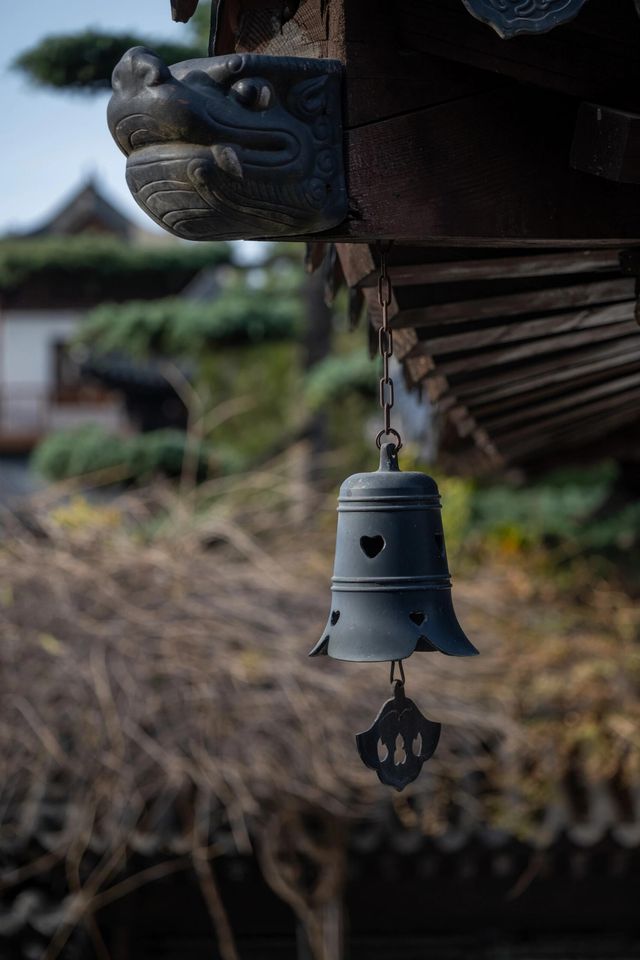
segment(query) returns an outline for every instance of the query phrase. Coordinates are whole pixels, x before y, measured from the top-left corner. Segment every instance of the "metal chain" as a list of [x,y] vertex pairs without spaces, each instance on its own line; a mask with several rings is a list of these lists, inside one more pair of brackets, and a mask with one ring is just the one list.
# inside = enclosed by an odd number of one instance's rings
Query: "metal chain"
[[379,351],[383,365],[383,372],[379,384],[379,393],[380,405],[383,411],[383,428],[376,437],[376,445],[380,450],[383,436],[391,436],[396,438],[396,453],[402,448],[402,440],[399,433],[391,427],[391,411],[394,405],[394,386],[393,381],[389,374],[389,363],[393,353],[393,333],[389,325],[388,309],[391,302],[392,294],[391,285],[387,270],[386,257],[387,246],[379,245],[378,303],[381,309],[381,325],[378,332],[379,344]]

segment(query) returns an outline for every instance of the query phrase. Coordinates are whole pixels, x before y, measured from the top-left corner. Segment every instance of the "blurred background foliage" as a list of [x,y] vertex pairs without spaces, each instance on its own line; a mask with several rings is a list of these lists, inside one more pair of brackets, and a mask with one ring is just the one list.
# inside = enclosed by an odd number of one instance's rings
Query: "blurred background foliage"
[[147,482],[160,475],[171,478],[180,477],[191,449],[196,461],[196,475],[198,480],[204,480],[212,472],[221,470],[220,454],[204,441],[192,441],[184,431],[165,429],[127,437],[111,433],[95,423],[52,433],[39,445],[33,456],[33,464],[36,470],[53,481],[79,477],[110,483]]
[[102,305],[91,312],[84,325],[80,340],[98,352],[122,351],[141,359],[150,355],[196,359],[215,353],[223,346],[248,346],[276,341],[293,341],[301,331],[302,321],[300,302],[292,283],[270,283],[251,289],[241,275],[235,274],[230,277],[219,295],[205,302],[175,298]]
[[179,289],[200,271],[230,262],[231,250],[227,244],[215,243],[142,246],[125,245],[115,237],[86,232],[77,236],[50,236],[0,239],[0,295],[9,296],[29,284],[54,284],[59,288],[65,284],[73,284],[75,296],[83,290],[95,296],[113,294],[114,280],[123,292],[152,288],[156,296]]
[[[344,296],[340,293],[331,309],[322,304],[322,277],[304,274],[301,251],[285,244],[266,247],[264,264],[237,266],[230,244],[182,245],[130,248],[108,238],[81,236],[0,242],[0,290],[10,296],[33,281],[61,289],[66,284],[117,295],[123,302],[107,302],[89,311],[76,339],[76,349],[95,363],[116,358],[141,364],[152,363],[174,390],[186,408],[187,432],[163,429],[124,438],[96,427],[60,431],[47,437],[33,455],[33,467],[47,480],[60,481],[99,473],[117,483],[144,484],[159,476],[177,479],[188,461],[190,476],[199,481],[254,469],[303,439],[312,445],[316,464],[310,471],[327,491],[348,471],[373,468],[379,363],[368,355],[363,328],[352,334],[346,330]],[[586,559],[605,572],[638,550],[640,503],[619,493],[620,465],[607,463],[526,478],[521,476],[475,480],[436,473],[443,495],[448,548],[453,567],[476,562],[489,555],[524,556],[567,572]],[[215,277],[207,295],[163,296],[164,292],[200,276],[203,270]],[[406,445],[404,468],[426,468],[417,445]],[[127,300],[127,289],[146,284],[157,294],[154,300]],[[312,312],[319,306],[322,316],[314,328]]]
[[113,34],[95,30],[87,30],[73,34],[47,36],[31,48],[21,53],[14,61],[13,66],[37,86],[90,93],[99,93],[110,89],[112,72],[116,64],[127,50],[135,46],[144,46],[153,50],[168,64],[206,55],[209,35],[209,15],[205,8],[200,8],[187,26],[185,43],[170,43],[141,35],[122,33]]
[[183,60],[202,56],[202,48],[194,42],[192,46],[149,39],[144,40],[132,34],[109,34],[92,29],[75,35],[50,36],[16,58],[14,65],[34,82],[41,86],[92,92],[109,89],[111,76],[114,66],[129,48],[141,45],[150,47],[167,63],[173,63]]

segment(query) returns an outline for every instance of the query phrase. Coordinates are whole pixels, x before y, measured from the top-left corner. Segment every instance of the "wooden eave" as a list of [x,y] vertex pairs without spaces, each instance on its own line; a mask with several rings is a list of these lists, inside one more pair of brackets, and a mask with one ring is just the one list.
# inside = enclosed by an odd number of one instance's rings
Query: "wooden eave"
[[336,241],[346,283],[366,302],[373,324],[379,322],[375,290],[376,241],[393,241],[390,262],[396,349],[411,384],[426,388],[450,431],[477,448],[484,466],[557,462],[584,453],[637,456],[633,437],[640,417],[640,331],[636,322],[636,268],[621,267],[620,254],[640,245],[640,17],[634,3],[588,0],[575,20],[544,35],[504,40],[469,14],[460,0],[400,0],[391,7],[386,0],[304,0],[296,6],[276,0],[222,0],[218,10],[217,53],[250,51],[275,55],[337,57],[345,64],[345,146],[350,212],[344,224],[315,239]]
[[[387,255],[394,294],[391,310],[396,355],[401,359],[410,385],[424,388],[446,422],[463,438],[472,439],[484,456],[484,469],[510,464],[556,463],[587,455],[636,456],[636,429],[629,429],[640,421],[640,332],[636,317],[636,281],[619,250],[554,250],[532,254],[513,251],[453,251],[395,245]],[[372,323],[380,322],[376,285],[377,249],[341,243],[337,248],[347,283],[362,292]]]

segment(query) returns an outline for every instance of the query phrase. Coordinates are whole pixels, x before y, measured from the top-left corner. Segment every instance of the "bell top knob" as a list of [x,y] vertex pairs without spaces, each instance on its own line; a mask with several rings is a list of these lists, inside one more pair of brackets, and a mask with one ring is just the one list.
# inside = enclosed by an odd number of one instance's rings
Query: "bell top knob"
[[352,504],[364,501],[383,503],[395,502],[400,503],[418,503],[422,506],[440,508],[440,496],[436,482],[424,473],[411,471],[401,471],[398,464],[396,445],[391,442],[381,444],[380,455],[380,465],[378,471],[355,474],[347,478],[341,486],[339,497],[339,510]]

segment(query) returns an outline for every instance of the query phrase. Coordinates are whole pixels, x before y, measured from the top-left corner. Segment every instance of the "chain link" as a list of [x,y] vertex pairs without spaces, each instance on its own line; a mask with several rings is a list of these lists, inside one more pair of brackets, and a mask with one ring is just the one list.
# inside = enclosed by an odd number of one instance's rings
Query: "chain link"
[[391,436],[396,438],[396,453],[402,448],[402,441],[398,432],[391,427],[391,411],[394,405],[395,398],[393,381],[389,374],[389,368],[390,360],[393,354],[393,332],[389,325],[388,309],[391,303],[392,295],[391,283],[387,272],[386,255],[387,247],[379,245],[378,301],[381,311],[381,324],[378,335],[379,351],[382,360],[383,370],[379,385],[379,400],[383,413],[383,428],[376,437],[376,444],[380,449],[383,436]]

